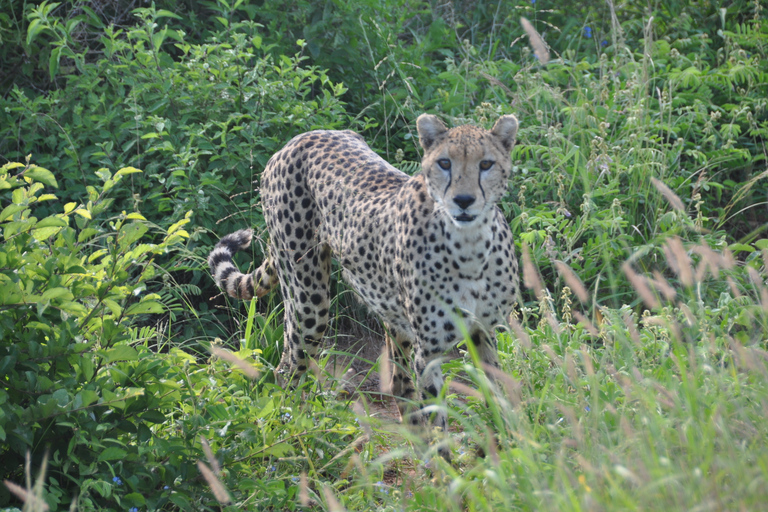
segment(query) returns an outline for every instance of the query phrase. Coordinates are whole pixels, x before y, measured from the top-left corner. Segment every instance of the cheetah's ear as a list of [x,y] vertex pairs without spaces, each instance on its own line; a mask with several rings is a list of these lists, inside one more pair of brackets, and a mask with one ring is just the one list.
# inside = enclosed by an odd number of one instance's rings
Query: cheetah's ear
[[433,145],[437,138],[447,131],[447,128],[443,122],[436,116],[427,114],[421,114],[417,120],[417,129],[421,146],[426,152]]
[[518,126],[518,122],[515,116],[511,115],[505,115],[500,117],[490,132],[499,138],[504,148],[510,152],[515,143]]

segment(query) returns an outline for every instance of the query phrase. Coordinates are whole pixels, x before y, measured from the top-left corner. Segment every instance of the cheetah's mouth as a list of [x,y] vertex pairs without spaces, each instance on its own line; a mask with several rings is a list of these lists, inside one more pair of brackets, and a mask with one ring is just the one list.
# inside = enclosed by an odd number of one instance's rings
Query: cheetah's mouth
[[459,215],[453,217],[458,222],[471,222],[475,220],[477,216],[473,215],[469,215],[468,213],[464,212]]

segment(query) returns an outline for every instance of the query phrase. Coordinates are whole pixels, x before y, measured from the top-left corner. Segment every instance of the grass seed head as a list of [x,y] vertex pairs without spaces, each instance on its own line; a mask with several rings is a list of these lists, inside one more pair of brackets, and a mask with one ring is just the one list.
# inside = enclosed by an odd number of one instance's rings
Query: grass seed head
[[556,260],[554,263],[558,271],[566,283],[575,294],[582,304],[587,304],[589,297],[587,291],[581,280],[567,264],[561,261]]
[[542,65],[546,65],[549,61],[550,56],[549,55],[546,44],[543,39],[530,22],[525,17],[521,17],[520,22],[529,39],[529,42],[534,52],[534,54]]
[[197,465],[199,470],[213,492],[215,499],[222,505],[230,504],[231,500],[226,489],[210,468],[206,464],[198,460]]

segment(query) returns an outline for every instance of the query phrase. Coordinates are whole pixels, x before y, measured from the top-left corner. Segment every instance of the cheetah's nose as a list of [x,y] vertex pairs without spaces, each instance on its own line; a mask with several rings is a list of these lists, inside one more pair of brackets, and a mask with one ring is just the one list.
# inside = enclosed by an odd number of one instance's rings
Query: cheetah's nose
[[468,195],[458,195],[453,198],[453,200],[461,209],[466,209],[472,205],[475,201],[475,197]]

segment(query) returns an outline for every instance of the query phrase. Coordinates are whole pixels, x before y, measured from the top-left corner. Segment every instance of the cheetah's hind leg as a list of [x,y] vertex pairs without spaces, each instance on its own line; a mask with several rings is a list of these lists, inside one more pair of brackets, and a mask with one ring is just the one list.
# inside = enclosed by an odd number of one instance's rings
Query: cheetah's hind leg
[[237,268],[233,260],[233,256],[237,251],[246,249],[250,246],[253,235],[253,229],[244,229],[225,236],[217,244],[208,257],[208,262],[216,284],[231,297],[246,300],[266,295],[278,282],[278,278],[271,257],[266,258],[260,267],[250,274],[243,274]]

